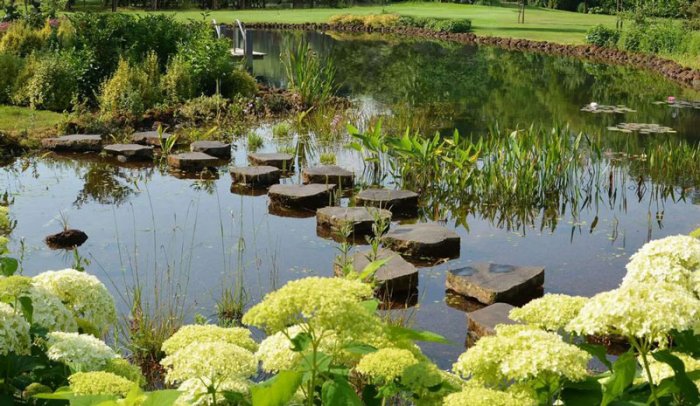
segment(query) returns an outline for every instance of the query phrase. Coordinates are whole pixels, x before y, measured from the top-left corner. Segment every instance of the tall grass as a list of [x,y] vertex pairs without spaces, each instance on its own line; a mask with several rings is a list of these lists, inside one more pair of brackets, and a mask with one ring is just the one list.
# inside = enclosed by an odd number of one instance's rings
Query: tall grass
[[300,96],[302,104],[307,107],[322,105],[330,99],[335,94],[337,87],[335,83],[336,69],[332,59],[320,57],[305,40],[301,39],[295,44],[287,44],[281,58],[289,84],[289,88]]

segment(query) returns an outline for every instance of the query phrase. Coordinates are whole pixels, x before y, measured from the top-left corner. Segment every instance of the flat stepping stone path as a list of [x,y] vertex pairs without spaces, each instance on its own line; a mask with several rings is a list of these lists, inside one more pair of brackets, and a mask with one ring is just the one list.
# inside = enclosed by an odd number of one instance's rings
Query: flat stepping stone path
[[400,253],[405,256],[417,259],[430,259],[455,258],[459,256],[460,248],[460,237],[453,231],[437,224],[427,223],[422,224],[408,225],[400,226],[387,233],[383,239],[384,246],[395,251]]
[[627,113],[636,112],[636,110],[631,109],[623,105],[599,105],[592,103],[581,108],[581,112],[588,112],[596,114],[602,113],[615,114],[622,114]]
[[330,183],[338,185],[343,188],[353,187],[354,181],[354,173],[335,165],[326,165],[310,168],[305,168],[302,172],[302,177],[303,183],[309,184],[310,183],[316,183],[323,184]]
[[124,162],[128,161],[147,160],[153,160],[153,146],[147,146],[136,144],[112,144],[104,147],[104,151],[111,155],[117,156],[120,161]]
[[638,132],[641,134],[666,134],[664,133],[674,134],[677,132],[670,127],[662,126],[657,124],[635,123],[620,123],[615,126],[606,128],[610,131],[615,131],[619,132],[628,133]]
[[258,165],[271,166],[284,170],[289,170],[293,167],[294,163],[294,158],[292,155],[284,153],[249,153],[248,156],[249,161],[254,165]]
[[541,288],[544,283],[544,275],[545,271],[543,267],[521,267],[509,265],[504,265],[481,263],[447,272],[446,287],[462,295],[474,298],[485,304],[492,304],[497,302],[516,303],[523,303],[532,298],[537,297],[541,294]]
[[217,158],[201,152],[191,152],[187,153],[168,155],[168,164],[173,168],[185,171],[199,171],[208,168],[216,167],[219,162]]
[[161,147],[161,142],[164,143],[171,135],[167,133],[163,132],[162,135],[159,135],[158,131],[148,131],[146,132],[137,132],[131,135],[131,139],[133,143],[144,145],[149,145],[157,147]]
[[414,192],[406,190],[396,190],[377,188],[371,188],[359,192],[355,198],[356,205],[361,206],[369,206],[378,207],[390,210],[394,214],[400,216],[416,216],[418,208],[418,201],[419,195]]
[[79,152],[98,152],[102,150],[102,139],[100,135],[90,134],[91,135],[75,134],[73,135],[68,135],[52,138],[47,138],[42,140],[42,145],[44,148],[56,151]]
[[509,318],[509,313],[515,307],[505,303],[495,303],[481,309],[469,312],[467,316],[468,322],[468,333],[473,342],[484,336],[495,335],[495,326],[503,324],[509,325],[518,323]]
[[233,179],[234,183],[243,185],[254,186],[267,186],[279,183],[281,172],[278,168],[271,166],[249,166],[247,167],[235,167],[230,169],[230,172]]
[[[377,253],[377,260],[388,259],[390,260],[375,273],[374,278],[378,284],[380,296],[390,296],[403,295],[417,289],[419,277],[417,268],[412,264],[403,259],[400,254],[387,249],[382,248]],[[358,252],[353,255],[353,267],[356,272],[361,273],[370,262],[368,257],[372,251],[368,250],[363,252]],[[336,264],[334,270],[336,276],[343,276],[342,268]]]
[[333,184],[328,185],[324,184],[295,185],[289,184],[277,184],[270,187],[268,193],[271,203],[277,205],[288,208],[299,209],[315,209],[326,206],[331,202],[331,192],[337,187]]
[[388,210],[374,208],[360,207],[345,207],[329,206],[317,210],[316,214],[317,224],[318,227],[328,228],[332,231],[336,232],[342,229],[344,225],[348,224],[352,226],[352,232],[353,236],[369,235],[373,232],[372,227],[376,219],[380,218],[386,223],[390,222],[392,215]]
[[219,141],[196,141],[190,144],[190,150],[193,152],[201,152],[216,157],[223,159],[229,159],[231,156],[231,144],[224,143]]

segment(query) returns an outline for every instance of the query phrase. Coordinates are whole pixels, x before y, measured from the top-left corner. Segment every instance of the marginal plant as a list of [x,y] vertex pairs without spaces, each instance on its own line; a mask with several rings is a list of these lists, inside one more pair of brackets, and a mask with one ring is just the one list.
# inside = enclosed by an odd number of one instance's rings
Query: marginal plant
[[329,58],[323,58],[318,55],[305,40],[299,40],[296,44],[287,46],[281,57],[285,70],[290,89],[298,94],[303,105],[307,107],[322,105],[335,95],[337,87],[335,83],[336,69],[333,61]]

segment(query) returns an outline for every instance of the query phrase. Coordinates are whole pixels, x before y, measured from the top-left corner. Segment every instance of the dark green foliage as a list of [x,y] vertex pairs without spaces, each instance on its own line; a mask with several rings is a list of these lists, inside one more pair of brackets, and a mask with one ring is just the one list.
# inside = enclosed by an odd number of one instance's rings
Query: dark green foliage
[[400,25],[405,26],[425,29],[442,32],[457,33],[463,33],[471,31],[471,21],[467,19],[446,19],[427,17],[422,17],[400,16]]
[[689,42],[692,37],[683,27],[682,25],[674,21],[664,21],[660,22],[647,22],[635,23],[623,33],[621,40],[621,47],[627,50],[655,53],[682,53],[688,50]]
[[598,25],[590,29],[589,29],[586,35],[586,42],[590,44],[602,47],[607,47],[611,48],[615,47],[620,37],[620,33],[616,30],[611,28],[606,27],[602,25]]
[[23,60],[19,57],[15,55],[7,53],[0,53],[0,103],[9,103],[14,86],[14,81],[21,70],[23,65]]
[[23,80],[18,81],[13,100],[18,104],[28,105],[40,109],[59,111],[68,110],[78,91],[78,81],[76,71],[80,69],[80,59],[67,57],[71,52],[52,52],[36,57],[33,62],[25,64],[24,71],[21,76]]

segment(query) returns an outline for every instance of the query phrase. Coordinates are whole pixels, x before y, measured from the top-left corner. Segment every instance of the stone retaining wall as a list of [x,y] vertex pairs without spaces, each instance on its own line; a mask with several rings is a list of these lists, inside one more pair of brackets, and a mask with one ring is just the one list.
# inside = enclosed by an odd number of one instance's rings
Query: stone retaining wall
[[420,28],[406,27],[393,27],[375,28],[358,25],[344,24],[314,23],[298,24],[276,23],[251,23],[246,26],[252,29],[277,30],[334,31],[340,32],[385,33],[453,41],[461,43],[494,46],[507,49],[543,53],[560,56],[567,56],[600,62],[632,66],[657,72],[667,78],[694,89],[700,89],[700,70],[684,67],[673,61],[652,54],[634,53],[620,50],[589,45],[568,45],[542,41],[484,36],[478,36],[472,33],[455,33],[437,32]]

